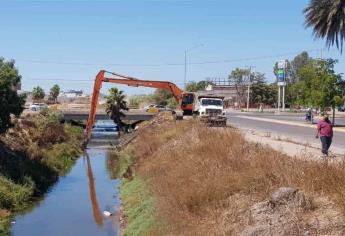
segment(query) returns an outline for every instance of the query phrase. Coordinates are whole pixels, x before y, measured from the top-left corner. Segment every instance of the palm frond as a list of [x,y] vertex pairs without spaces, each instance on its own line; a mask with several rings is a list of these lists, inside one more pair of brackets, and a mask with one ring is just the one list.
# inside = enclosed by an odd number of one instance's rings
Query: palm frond
[[343,47],[343,43],[345,39],[345,0],[311,0],[309,5],[304,9],[305,19],[305,27],[312,27],[315,38],[321,38],[326,40],[326,44],[328,48],[334,45],[342,51]]

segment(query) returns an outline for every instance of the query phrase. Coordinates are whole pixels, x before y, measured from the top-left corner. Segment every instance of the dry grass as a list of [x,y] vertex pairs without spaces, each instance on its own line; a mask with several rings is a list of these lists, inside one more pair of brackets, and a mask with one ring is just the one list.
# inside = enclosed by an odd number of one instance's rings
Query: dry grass
[[329,165],[306,160],[294,159],[286,156],[267,147],[246,142],[240,132],[230,129],[207,128],[195,121],[177,122],[170,121],[159,124],[150,125],[140,131],[139,136],[132,145],[136,160],[135,167],[136,173],[148,182],[155,198],[157,219],[161,219],[165,224],[156,229],[158,235],[234,235],[250,223],[250,207],[254,204],[265,200],[275,190],[280,187],[287,186],[300,189],[308,194],[316,196],[324,196],[333,201],[339,211],[345,212],[345,164]]

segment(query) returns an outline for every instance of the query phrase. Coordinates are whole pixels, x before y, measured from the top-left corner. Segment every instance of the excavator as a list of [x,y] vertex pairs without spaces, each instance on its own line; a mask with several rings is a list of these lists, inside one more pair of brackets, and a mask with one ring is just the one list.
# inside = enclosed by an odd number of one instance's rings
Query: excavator
[[[89,115],[88,120],[86,127],[86,132],[89,138],[91,137],[91,133],[95,120],[97,106],[101,87],[103,82],[122,84],[135,87],[146,87],[157,88],[167,90],[171,92],[179,104],[183,115],[192,115],[197,113],[196,107],[202,108],[202,103],[198,103],[198,94],[191,92],[184,92],[177,86],[173,83],[166,81],[141,80],[136,78],[116,73],[103,70],[100,70],[96,76],[94,86]],[[222,109],[209,109],[208,108],[209,112],[220,111],[220,115],[224,115],[223,110],[222,99],[216,99],[220,101],[216,104],[221,104]],[[212,98],[208,98],[205,102],[212,102]],[[222,117],[222,123],[224,120]],[[206,108],[205,115],[207,112]],[[217,112],[217,116],[219,115]]]
[[92,128],[94,124],[100,91],[103,82],[122,84],[135,87],[140,87],[138,86],[164,89],[170,91],[174,97],[181,106],[184,115],[192,114],[193,109],[193,105],[195,94],[193,93],[185,93],[177,86],[173,83],[166,81],[162,81],[142,80],[132,77],[112,72],[102,70],[96,75],[90,109],[89,116],[86,128],[87,135],[90,137]]

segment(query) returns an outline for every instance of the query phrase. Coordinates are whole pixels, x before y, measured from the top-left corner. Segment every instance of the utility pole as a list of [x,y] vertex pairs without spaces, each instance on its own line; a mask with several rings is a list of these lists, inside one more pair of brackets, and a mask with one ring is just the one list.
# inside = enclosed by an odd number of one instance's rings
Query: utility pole
[[184,59],[184,86],[186,90],[187,82],[187,52],[191,51],[197,48],[204,46],[203,44],[198,44],[200,45],[197,45],[188,49],[187,48],[184,52],[185,61]]
[[283,98],[282,109],[284,113],[285,109],[285,87],[287,82],[286,81],[287,68],[285,67],[287,67],[287,63],[285,61],[284,66],[284,83],[286,83],[282,86],[283,87],[282,90],[283,95],[282,93]]
[[184,87],[186,90],[187,83],[186,79],[187,73],[187,50],[185,50],[185,56],[184,71]]
[[247,111],[249,111],[250,94],[251,79],[251,68],[252,68],[250,65],[249,70],[249,74],[248,83],[247,98]]
[[282,95],[283,99],[282,97],[283,101],[282,106],[282,110],[284,113],[285,109],[285,86],[282,86]]
[[281,103],[280,99],[281,101],[281,86],[278,86],[278,106],[277,107],[279,113],[280,111],[280,107]]

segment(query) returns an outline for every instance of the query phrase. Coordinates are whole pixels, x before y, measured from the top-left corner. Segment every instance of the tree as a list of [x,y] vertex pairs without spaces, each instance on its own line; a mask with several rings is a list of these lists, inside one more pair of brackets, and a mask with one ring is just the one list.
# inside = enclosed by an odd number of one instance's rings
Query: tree
[[[288,85],[291,84],[295,83],[300,81],[301,78],[298,75],[299,70],[314,61],[314,59],[310,57],[309,56],[308,52],[304,51],[303,52],[297,55],[292,61],[286,60],[286,81]],[[278,68],[278,63],[275,63],[274,68],[274,72],[275,76],[277,76]]]
[[35,87],[34,87],[32,91],[32,98],[35,100],[39,100],[44,98],[45,97],[45,93],[43,89],[39,86]]
[[259,72],[254,72],[256,73],[252,73],[251,80],[250,99],[250,103],[259,104],[273,105],[276,103],[277,97],[277,87],[273,84],[268,84],[266,83],[266,79],[264,74]]
[[197,82],[193,81],[191,81],[187,83],[186,87],[186,91],[191,92],[196,92],[202,90],[204,90],[205,89],[207,85],[207,81],[201,81]]
[[157,105],[167,106],[168,102],[171,98],[174,98],[172,93],[170,91],[163,89],[156,89],[152,97],[154,101]]
[[305,19],[305,27],[312,27],[315,38],[321,38],[326,39],[326,45],[329,47],[335,44],[338,49],[342,50],[343,46],[343,42],[345,38],[345,0],[311,0],[308,6],[304,9]]
[[25,100],[25,95],[18,95],[16,90],[16,86],[20,83],[21,77],[18,72],[18,71],[15,67],[15,62],[11,61],[5,62],[4,58],[0,58],[0,118],[0,133],[5,132],[11,125],[11,114],[18,116],[20,115],[24,108]]
[[244,69],[236,68],[237,69],[233,70],[229,76],[229,80],[230,80],[234,83],[238,97],[239,100],[238,101],[240,107],[243,102],[243,100],[245,97],[249,82],[250,78],[249,77],[249,71],[248,69]]
[[110,89],[109,90],[109,95],[105,96],[106,100],[106,112],[111,118],[118,126],[120,131],[123,131],[123,127],[127,125],[128,124],[123,123],[121,119],[126,115],[122,112],[125,110],[129,110],[127,106],[127,102],[125,101],[125,97],[124,92],[115,87]]
[[60,88],[59,85],[55,84],[50,90],[49,100],[56,102],[57,100],[57,98],[60,92]]
[[[336,74],[334,70],[334,66],[338,61],[331,59],[325,60],[320,60],[308,65],[300,70],[299,76],[304,79],[292,87],[295,92],[299,94],[298,100],[296,99],[299,104],[301,104],[313,107],[319,107],[321,111],[325,111],[325,108],[329,107],[333,107],[333,112],[335,111],[335,107],[340,105],[343,101],[342,96],[342,89],[341,85],[343,81],[340,74]],[[334,122],[334,112],[333,114],[333,124]]]

